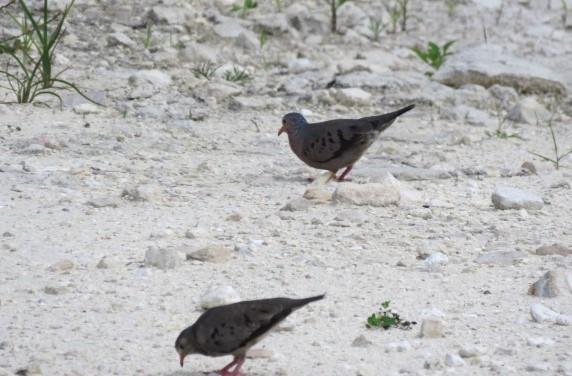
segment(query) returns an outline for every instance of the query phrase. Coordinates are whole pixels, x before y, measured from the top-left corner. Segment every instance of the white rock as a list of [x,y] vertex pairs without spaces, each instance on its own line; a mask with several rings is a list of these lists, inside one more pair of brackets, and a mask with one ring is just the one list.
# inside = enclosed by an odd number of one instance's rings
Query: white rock
[[443,337],[443,323],[441,320],[434,318],[427,318],[422,321],[420,332],[420,337],[425,338],[439,338]]
[[372,95],[369,93],[359,88],[347,88],[343,89],[339,89],[335,91],[335,96],[338,101],[342,104],[348,106],[355,106],[353,105],[362,106],[367,106],[371,105],[372,101]]
[[213,307],[223,305],[235,303],[241,300],[240,296],[238,294],[231,286],[225,285],[210,285],[200,299],[200,304],[201,308],[205,309],[209,309]]
[[288,68],[289,72],[297,74],[298,73],[307,72],[305,71],[315,70],[319,68],[320,67],[310,60],[306,58],[299,58],[293,60],[288,63]]
[[519,209],[524,208],[528,210],[541,210],[544,204],[543,199],[533,194],[514,187],[501,187],[496,188],[492,195],[492,201],[495,207],[495,208],[503,210],[510,209]]
[[440,252],[436,252],[428,256],[424,261],[425,266],[429,269],[433,269],[438,268],[445,265],[449,262],[449,260],[448,256]]
[[231,257],[232,250],[223,246],[219,245],[211,245],[196,251],[187,253],[187,259],[192,259],[207,262],[216,263],[220,263],[228,261]]
[[150,246],[146,253],[144,261],[146,266],[153,266],[163,270],[168,269],[173,269],[181,265],[182,260],[177,252],[171,249],[162,249],[155,246]]
[[458,353],[460,357],[465,358],[472,358],[480,356],[484,354],[485,353],[485,349],[471,344],[467,344],[467,345],[462,346]]
[[572,315],[566,315],[560,314],[540,304],[536,303],[530,307],[530,314],[534,320],[540,323],[547,321],[557,323],[555,324],[567,326],[572,325]]
[[552,114],[541,104],[533,97],[528,97],[523,99],[511,108],[508,112],[506,117],[507,119],[518,123],[531,124],[542,124],[550,120]]
[[447,353],[445,357],[445,365],[449,367],[457,367],[464,366],[465,362],[458,354],[454,353]]
[[413,347],[412,346],[409,341],[405,340],[402,340],[404,341],[388,343],[385,347],[386,348],[385,352],[387,353],[392,352],[404,352],[409,350]]
[[128,80],[131,86],[138,86],[146,84],[151,84],[153,87],[158,88],[164,87],[170,85],[172,81],[171,77],[167,74],[161,71],[157,70],[141,70],[131,75]]
[[548,338],[542,337],[530,337],[528,338],[527,339],[527,343],[529,346],[538,347],[547,347],[552,346],[554,345],[554,341]]
[[119,32],[118,32],[108,35],[106,39],[107,43],[109,47],[119,46],[117,45],[128,47],[133,47],[137,44],[136,43],[123,33]]

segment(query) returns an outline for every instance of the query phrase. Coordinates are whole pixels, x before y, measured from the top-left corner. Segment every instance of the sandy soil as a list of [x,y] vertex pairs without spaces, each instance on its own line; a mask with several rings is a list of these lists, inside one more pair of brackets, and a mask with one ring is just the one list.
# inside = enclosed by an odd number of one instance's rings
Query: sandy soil
[[[248,359],[243,369],[250,375],[322,375],[461,374],[465,375],[572,374],[571,327],[534,322],[528,312],[532,303],[540,303],[558,312],[572,314],[571,294],[546,299],[530,296],[527,288],[549,270],[572,267],[572,256],[540,256],[533,253],[538,247],[554,243],[572,247],[571,158],[563,161],[560,170],[528,152],[552,153],[551,137],[545,124],[510,126],[524,138],[507,140],[484,135],[496,126],[474,127],[443,117],[440,109],[422,105],[398,120],[351,172],[355,183],[367,184],[382,176],[386,168],[408,166],[446,171],[449,177],[401,181],[420,195],[421,200],[388,207],[355,206],[322,201],[298,211],[280,210],[313,186],[306,180],[322,173],[305,166],[290,151],[286,137],[276,137],[282,114],[304,108],[312,111],[311,121],[340,117],[355,117],[388,111],[399,106],[344,107],[298,103],[285,93],[275,92],[284,102],[274,109],[233,109],[220,100],[216,105],[196,104],[208,114],[204,120],[173,119],[165,109],[161,116],[143,116],[139,108],[183,105],[190,94],[183,79],[147,98],[131,101],[122,96],[130,72],[149,67],[148,53],[141,48],[129,52],[137,61],[114,60],[120,53],[110,48],[92,51],[63,44],[62,55],[81,64],[67,73],[90,92],[102,96],[109,106],[87,114],[70,101],[64,108],[8,104],[0,105],[0,375],[25,374],[64,375],[146,375],[195,376],[222,367],[229,360],[192,356],[181,371],[173,344],[177,335],[200,315],[199,299],[211,284],[231,285],[244,300],[278,296],[302,297],[326,292],[327,298],[296,312],[258,346],[272,351],[269,359]],[[562,39],[525,31],[545,27],[561,28],[557,1],[547,10],[545,2],[532,1],[528,8],[517,2],[504,2],[505,15],[520,14],[522,18],[502,22],[503,30],[489,29],[490,39],[508,33],[507,49],[556,69],[570,71],[570,56],[535,53],[533,45],[552,51],[572,40],[572,30],[562,29]],[[449,20],[435,40],[460,39],[459,48],[479,42],[470,15],[482,8],[470,1],[459,4],[457,17],[448,18],[440,1],[440,14],[426,15],[436,1],[412,5],[417,18],[409,32],[386,37],[393,51],[422,73],[427,69],[405,50],[417,41],[427,40],[433,24],[422,19]],[[245,243],[247,252],[233,252],[231,260],[221,263],[184,261],[175,269],[162,270],[144,265],[145,252],[152,246],[175,250],[181,255],[213,244],[232,248]],[[404,318],[420,323],[428,314],[439,315],[445,326],[443,339],[419,338],[419,324],[412,330],[368,330],[364,320],[388,299]],[[542,197],[546,205],[540,210],[495,210],[490,197],[496,186],[514,186]],[[96,21],[70,25],[71,34],[81,36],[81,43],[106,45],[95,31],[86,42],[90,28],[107,28]],[[480,254],[500,251],[521,251],[517,262],[482,264],[474,262]],[[554,123],[560,149],[572,148],[569,117],[560,114]],[[476,345],[481,353],[455,368],[446,364],[446,355]],[[319,53],[337,55],[345,45],[340,38],[327,37]],[[437,251],[447,255],[449,262],[429,269],[422,258]],[[87,14],[108,14],[98,1],[77,6]],[[518,174],[524,161],[535,163],[538,175]],[[175,76],[189,67],[163,67],[158,63],[155,68]],[[148,190],[142,200],[126,193],[139,186]],[[103,68],[118,75],[100,80],[94,73]],[[372,343],[366,347],[351,346],[360,334]],[[346,47],[350,50],[384,48],[379,44]],[[276,81],[266,72],[253,85]],[[317,188],[331,193],[339,183],[332,182]],[[497,10],[486,8],[482,13],[492,17]],[[104,257],[109,267],[96,267]],[[204,2],[197,2],[193,6],[210,9]],[[56,263],[70,260],[69,269]],[[524,21],[532,23],[521,33]]]

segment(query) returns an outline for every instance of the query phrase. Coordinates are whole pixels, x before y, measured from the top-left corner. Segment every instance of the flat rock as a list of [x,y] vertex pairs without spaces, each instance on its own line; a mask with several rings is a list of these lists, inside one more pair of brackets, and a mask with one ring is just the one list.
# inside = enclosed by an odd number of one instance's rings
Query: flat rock
[[344,183],[339,185],[333,194],[333,201],[336,203],[342,203],[356,205],[360,206],[365,205],[380,207],[399,204],[400,198],[399,190],[397,187],[390,185],[373,183],[365,184]]
[[529,294],[540,297],[554,297],[563,295],[570,296],[572,295],[572,272],[561,268],[548,271],[543,277],[532,285],[529,289]]
[[87,204],[95,208],[100,208],[109,207],[116,208],[120,206],[121,204],[121,199],[117,197],[113,196],[99,196],[101,197],[96,197],[89,200],[88,200]]
[[523,262],[526,258],[526,253],[517,251],[499,251],[495,252],[489,252],[478,256],[475,262],[479,264],[485,264],[508,265],[515,264]]
[[333,193],[332,192],[316,188],[308,188],[304,193],[303,197],[308,200],[329,201],[331,201]]
[[531,305],[530,309],[530,313],[534,321],[541,323],[544,322],[551,322],[555,323],[559,325],[563,325],[567,326],[572,325],[572,315],[561,314],[546,307],[540,304],[536,303]]
[[315,204],[310,201],[303,198],[298,198],[300,199],[295,199],[289,202],[283,207],[279,210],[286,211],[294,212],[297,211],[305,211],[311,206]]
[[74,267],[74,262],[71,260],[66,260],[68,259],[64,260],[61,260],[57,262],[49,267],[48,268],[49,271],[56,272],[68,271],[73,269]]
[[233,109],[272,109],[280,107],[282,104],[282,100],[279,98],[274,98],[258,96],[236,96],[232,98]]
[[336,89],[334,95],[338,102],[344,105],[349,106],[370,106],[372,103],[372,95],[368,92],[360,88],[344,88],[344,89]]
[[231,257],[232,250],[223,246],[217,245],[211,245],[196,251],[187,253],[187,259],[192,259],[207,262],[216,263],[220,263],[228,261]]
[[172,81],[171,77],[167,74],[161,71],[157,70],[141,70],[131,75],[128,80],[131,86],[140,86],[146,84],[151,84],[153,87],[158,88],[164,87],[170,85]]
[[503,53],[501,47],[490,45],[481,46],[463,51],[449,57],[440,69],[433,75],[433,79],[444,84],[455,87],[459,87],[465,84],[477,84],[487,88],[496,84],[511,87],[519,91],[527,93],[547,93],[565,95],[566,89],[561,79],[556,73],[541,65]]
[[556,255],[567,256],[572,255],[572,249],[557,243],[553,243],[555,244],[541,246],[541,247],[537,248],[535,252],[536,255]]
[[541,210],[544,204],[543,200],[538,196],[515,187],[508,187],[497,187],[492,195],[492,201],[496,209],[506,210],[509,209],[519,209],[523,208],[529,210]]

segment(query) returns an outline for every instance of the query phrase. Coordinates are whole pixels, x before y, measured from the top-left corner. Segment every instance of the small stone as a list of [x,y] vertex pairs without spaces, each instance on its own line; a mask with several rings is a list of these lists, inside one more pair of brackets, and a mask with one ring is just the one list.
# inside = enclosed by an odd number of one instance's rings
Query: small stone
[[409,341],[405,340],[402,340],[404,341],[388,343],[385,347],[385,351],[386,353],[393,352],[404,352],[409,350],[413,347],[412,346]]
[[526,367],[526,371],[531,372],[544,372],[550,370],[550,365],[546,363],[536,363],[538,364],[529,365]]
[[539,197],[533,194],[514,187],[497,187],[492,195],[492,201],[495,207],[495,208],[503,210],[510,209],[517,209],[524,208],[528,210],[541,210],[544,204],[543,200]]
[[572,295],[572,272],[571,272],[561,268],[548,271],[543,277],[532,285],[529,289],[529,294],[540,297],[554,297],[563,295],[570,296]]
[[204,294],[200,297],[200,304],[201,308],[205,309],[209,309],[217,306],[235,303],[241,300],[240,296],[238,294],[231,286],[225,285],[211,285]]
[[526,161],[521,165],[521,168],[528,170],[531,174],[536,175],[537,175],[537,171],[536,167],[532,162]]
[[210,232],[206,228],[197,227],[186,231],[185,236],[186,238],[193,239],[204,238],[208,238],[211,236]]
[[399,190],[397,187],[386,184],[378,184],[376,183],[364,184],[345,183],[339,185],[334,192],[332,198],[335,203],[340,203],[351,204],[359,206],[367,205],[377,207],[382,207],[399,204],[400,198]]
[[96,267],[96,268],[101,269],[111,269],[116,267],[118,263],[117,262],[106,257],[103,257],[98,263]]
[[234,222],[238,222],[242,221],[243,217],[239,214],[237,213],[235,213],[230,215],[225,219],[228,221]]
[[170,76],[162,71],[156,70],[141,70],[131,75],[128,80],[131,86],[135,87],[147,84],[151,84],[153,87],[158,88],[165,87],[171,84],[172,80]]
[[159,186],[155,184],[141,184],[136,187],[130,192],[124,191],[123,194],[125,196],[127,195],[132,197],[134,200],[141,201],[153,202],[158,201],[162,198],[161,191]]
[[218,263],[222,263],[228,261],[231,257],[232,250],[223,246],[217,245],[211,245],[194,252],[187,253],[187,259],[192,259],[201,261],[205,262]]
[[109,47],[120,46],[128,47],[132,47],[136,46],[136,43],[123,33],[119,32],[115,32],[107,36],[106,40]]
[[554,341],[548,338],[540,337],[530,337],[528,338],[527,339],[527,344],[530,346],[541,348],[542,347],[549,347],[554,345]]
[[370,342],[363,334],[354,339],[352,342],[351,346],[354,347],[366,348],[371,346],[372,344],[371,340]]
[[48,270],[53,272],[57,272],[68,271],[74,268],[74,262],[66,259],[67,260],[61,260],[54,264],[49,267]]
[[314,204],[310,201],[302,198],[299,199],[295,199],[289,202],[283,207],[279,210],[286,211],[294,212],[297,211],[305,211]]
[[464,366],[465,362],[458,354],[454,353],[447,353],[445,357],[445,361],[444,362],[446,366],[451,367],[457,367]]
[[420,337],[425,338],[439,338],[443,337],[443,323],[441,320],[433,318],[427,318],[422,321],[420,332]]
[[333,193],[332,192],[316,188],[308,188],[305,192],[303,196],[304,199],[310,200],[327,201],[331,201]]
[[460,357],[465,358],[472,358],[483,355],[486,352],[483,348],[472,345],[466,345],[462,346],[458,353]]
[[424,263],[429,270],[435,269],[445,265],[449,262],[449,260],[448,256],[440,252],[436,252],[431,254],[424,260]]
[[182,260],[177,252],[171,249],[165,249],[159,248],[155,246],[151,246],[146,252],[144,262],[146,266],[153,266],[163,270],[169,269],[173,269],[181,265]]
[[110,196],[101,196],[94,198],[90,199],[87,203],[91,206],[95,208],[100,208],[109,207],[116,208],[120,206],[121,202],[121,201],[118,197]]
[[68,290],[66,287],[62,286],[48,286],[44,288],[44,292],[47,294],[52,295],[60,295],[64,294],[68,292]]
[[551,245],[545,245],[540,247],[536,249],[535,254],[538,255],[556,255],[567,256],[572,255],[572,249],[557,243],[555,243]]

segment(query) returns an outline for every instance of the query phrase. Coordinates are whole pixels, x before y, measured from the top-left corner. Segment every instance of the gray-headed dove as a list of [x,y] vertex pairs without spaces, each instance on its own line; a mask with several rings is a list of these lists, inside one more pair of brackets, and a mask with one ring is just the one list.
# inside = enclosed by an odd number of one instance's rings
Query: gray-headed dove
[[337,180],[341,182],[349,179],[344,179],[354,165],[374,142],[382,131],[386,129],[395,121],[397,117],[414,108],[414,104],[396,111],[382,115],[353,119],[341,119],[309,124],[300,113],[290,113],[285,115],[282,120],[282,126],[279,131],[278,136],[285,131],[288,135],[289,143],[292,150],[300,160],[312,167],[332,172],[331,179],[335,179],[337,171],[345,167],[346,168]]
[[180,356],[180,365],[184,365],[184,359],[187,355],[196,353],[208,356],[217,356],[234,355],[233,361],[216,373],[225,376],[241,376],[240,369],[245,360],[247,350],[261,340],[269,331],[273,327],[297,309],[311,302],[322,299],[324,295],[301,299],[279,298],[245,301],[211,308],[201,315],[194,324],[181,332],[176,341],[175,346]]

